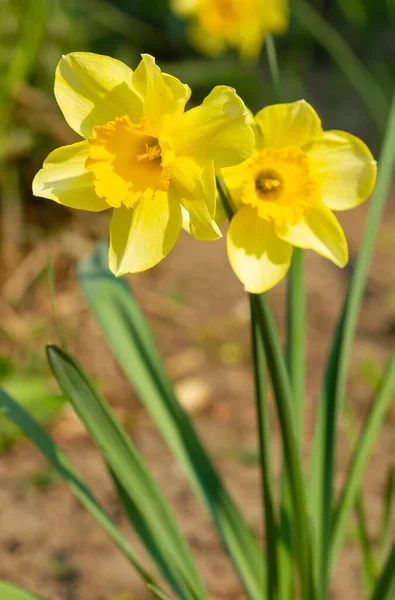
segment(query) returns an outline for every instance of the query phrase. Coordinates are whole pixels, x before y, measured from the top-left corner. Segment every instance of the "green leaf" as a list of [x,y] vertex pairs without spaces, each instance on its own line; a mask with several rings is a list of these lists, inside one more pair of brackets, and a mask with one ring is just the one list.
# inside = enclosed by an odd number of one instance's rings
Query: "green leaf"
[[222,539],[245,586],[250,598],[260,600],[263,586],[263,556],[254,535],[226,490],[209,457],[200,442],[191,422],[179,404],[144,317],[124,280],[115,278],[108,269],[107,247],[100,245],[96,254],[93,258],[81,264],[79,268],[79,282],[88,304],[102,329],[116,357],[168,446],[184,470],[194,488],[207,507]]
[[169,583],[180,598],[194,600],[208,598],[198,573],[188,546],[159,487],[154,480],[140,455],[111,408],[76,360],[68,353],[55,346],[48,346],[47,353],[49,363],[62,391],[66,395],[100,451],[117,482],[117,488],[122,501],[128,508],[128,515],[145,546]]
[[159,600],[171,600],[169,596],[165,594],[165,593],[155,586],[153,585],[148,585],[148,587],[155,597],[159,598]]
[[0,415],[2,414],[12,421],[30,439],[69,486],[71,490],[81,503],[96,520],[109,537],[132,564],[144,580],[150,584],[154,582],[153,578],[144,567],[124,537],[105,512],[86,485],[74,467],[44,430],[21,405],[10,397],[7,393],[0,389]]
[[[18,397],[20,404],[39,422],[43,425],[49,425],[61,412],[65,402],[64,398],[54,391],[48,379],[40,376],[18,375],[11,375],[2,382],[2,388],[13,397]],[[9,420],[0,415],[0,450],[7,448],[20,438],[22,435],[19,428]]]
[[333,504],[333,487],[338,415],[343,403],[352,346],[360,308],[362,301],[371,260],[385,202],[390,188],[395,160],[395,94],[394,96],[380,158],[377,184],[372,198],[360,249],[347,294],[335,333],[325,374],[323,393],[320,400],[313,445],[310,487],[310,510],[313,522],[314,536],[317,541],[316,560],[319,574],[320,594],[324,600],[327,594],[330,568],[329,541]]
[[395,501],[395,466],[391,466],[388,473],[385,493],[384,498],[384,504],[381,528],[379,538],[379,551],[381,557],[386,552],[389,536],[392,529],[391,525],[392,523],[393,510]]
[[392,548],[382,572],[376,585],[376,587],[371,599],[372,600],[394,600],[395,596],[395,544],[393,544]]
[[376,567],[371,539],[368,532],[366,511],[365,511],[362,494],[360,492],[356,504],[357,526],[359,542],[362,559],[363,584],[366,594],[370,595],[374,587],[376,579]]
[[363,477],[373,445],[383,423],[388,408],[392,400],[395,387],[395,351],[387,365],[378,390],[371,404],[369,412],[352,454],[348,474],[336,508],[334,512],[330,546],[330,566],[333,567],[334,562],[341,549],[347,526],[347,519],[357,500],[359,491],[362,485]]
[[0,581],[0,599],[3,600],[44,600],[43,598],[12,585],[2,581]]

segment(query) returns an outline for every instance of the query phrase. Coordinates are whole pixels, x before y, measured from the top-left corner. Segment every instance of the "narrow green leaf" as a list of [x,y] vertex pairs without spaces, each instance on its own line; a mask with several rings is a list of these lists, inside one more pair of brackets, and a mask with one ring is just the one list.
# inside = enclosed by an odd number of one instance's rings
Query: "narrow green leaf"
[[128,514],[138,534],[166,579],[180,598],[194,600],[207,598],[190,550],[159,487],[154,480],[137,450],[109,405],[86,374],[80,364],[68,353],[55,346],[48,346],[47,353],[49,363],[62,391],[70,400],[71,404],[91,436],[118,482],[118,490],[124,503],[126,496],[129,508]]
[[334,562],[341,549],[347,526],[347,519],[357,500],[363,477],[373,445],[382,425],[388,408],[393,398],[395,387],[395,351],[387,365],[378,390],[371,404],[370,409],[352,455],[346,480],[334,513],[332,527],[330,547],[330,567],[333,568]]
[[153,594],[160,600],[171,600],[169,596],[165,594],[165,593],[155,586],[153,585],[148,585],[148,587]]
[[263,585],[263,556],[254,535],[226,490],[209,457],[200,442],[191,422],[181,407],[176,397],[143,315],[124,280],[115,278],[108,269],[107,247],[100,245],[96,254],[92,259],[81,264],[79,268],[79,282],[86,299],[105,335],[116,357],[168,446],[184,470],[194,488],[207,507],[222,539],[245,586],[249,597],[255,600],[261,600],[261,592]]
[[261,476],[263,512],[263,517],[265,525],[266,541],[267,594],[267,600],[275,600],[278,596],[279,579],[278,562],[278,529],[275,511],[275,501],[270,444],[270,428],[268,410],[268,397],[266,383],[265,355],[260,330],[257,324],[252,301],[250,296],[251,332],[251,340],[255,385],[256,408]]
[[43,598],[12,585],[2,581],[0,581],[0,599],[3,600],[44,600]]
[[103,529],[115,544],[131,563],[146,582],[151,584],[155,581],[148,571],[144,568],[139,559],[124,537],[108,516],[87,487],[74,467],[44,430],[30,415],[27,411],[0,388],[0,413],[2,413],[20,428],[24,435],[31,439],[35,445],[64,480],[78,499]]
[[378,542],[380,556],[383,556],[386,551],[391,530],[394,504],[395,504],[395,466],[392,466],[389,470],[387,480],[386,488],[384,496],[384,505],[381,529],[379,537],[379,544]]
[[366,512],[365,511],[362,494],[360,492],[356,504],[357,526],[359,542],[362,558],[363,585],[367,595],[370,595],[373,590],[376,579],[376,572],[374,556],[371,540],[368,533]]
[[392,548],[382,572],[376,585],[376,587],[371,599],[372,600],[394,600],[395,596],[395,544],[393,544]]
[[320,596],[325,600],[327,594],[330,563],[328,538],[329,540],[333,503],[333,483],[336,447],[338,413],[343,401],[349,366],[352,345],[375,242],[383,210],[391,183],[395,159],[395,94],[394,96],[385,137],[380,157],[377,184],[372,198],[360,249],[348,291],[335,333],[325,375],[323,392],[319,404],[318,414],[313,446],[312,459],[310,497],[315,539],[317,544],[315,555],[319,572]]

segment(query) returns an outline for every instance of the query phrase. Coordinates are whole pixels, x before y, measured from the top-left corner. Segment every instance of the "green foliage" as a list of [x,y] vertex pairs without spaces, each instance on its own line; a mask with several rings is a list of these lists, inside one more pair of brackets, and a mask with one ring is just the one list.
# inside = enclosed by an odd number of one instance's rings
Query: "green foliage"
[[[47,377],[31,375],[14,374],[12,366],[10,362],[3,359],[0,362],[0,385],[5,391],[18,398],[21,405],[43,425],[49,425],[60,415],[64,405],[65,399],[54,390],[52,383]],[[22,437],[19,428],[2,415],[0,415],[0,451],[7,449],[15,442]]]
[[44,600],[44,599],[36,595],[30,593],[5,582],[0,581],[0,598],[7,600]]

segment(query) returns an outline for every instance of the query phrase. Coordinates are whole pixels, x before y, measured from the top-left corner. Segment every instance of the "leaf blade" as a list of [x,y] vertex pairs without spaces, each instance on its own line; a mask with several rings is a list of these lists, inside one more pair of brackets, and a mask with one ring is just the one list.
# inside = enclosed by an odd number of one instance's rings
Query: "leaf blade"
[[[55,346],[48,346],[47,357],[53,373],[62,391],[68,398],[111,470],[119,481],[133,508],[129,515],[135,528],[153,559],[169,583],[180,598],[196,598],[207,599],[206,593],[195,565],[190,549],[180,531],[170,508],[140,455],[110,407],[78,362],[67,352]],[[193,596],[189,590],[194,590]]]
[[264,559],[256,538],[228,493],[197,435],[191,422],[179,404],[143,315],[124,280],[114,278],[108,269],[107,248],[101,244],[94,257],[80,265],[78,271],[79,283],[84,296],[122,368],[171,451],[182,467],[196,493],[208,510],[223,542],[245,586],[250,598],[260,600],[264,579],[262,568]]

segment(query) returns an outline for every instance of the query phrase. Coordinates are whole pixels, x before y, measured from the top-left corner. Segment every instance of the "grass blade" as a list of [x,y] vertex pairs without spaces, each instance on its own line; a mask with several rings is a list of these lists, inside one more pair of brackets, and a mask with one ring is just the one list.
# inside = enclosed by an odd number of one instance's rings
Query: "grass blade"
[[0,598],[3,600],[44,600],[43,598],[12,585],[2,581],[0,581]]
[[250,296],[251,328],[252,354],[254,370],[256,405],[261,475],[263,514],[265,526],[266,540],[267,591],[267,600],[275,600],[278,596],[278,566],[277,527],[274,504],[275,500],[270,452],[270,428],[268,410],[268,400],[266,384],[265,356],[259,328],[255,316],[252,301]]
[[20,428],[26,437],[30,438],[35,445],[64,480],[81,503],[88,511],[135,568],[144,580],[149,584],[154,583],[154,579],[144,567],[124,537],[108,516],[94,497],[70,462],[44,430],[30,415],[27,411],[0,388],[0,411]]
[[361,487],[363,476],[371,451],[374,442],[379,432],[392,399],[395,387],[395,351],[386,368],[378,390],[372,402],[361,433],[358,438],[353,452],[347,477],[334,513],[331,535],[330,552],[330,568],[332,568],[341,548],[345,536],[348,517],[358,499],[358,494]]
[[191,422],[181,407],[176,397],[143,315],[124,280],[115,278],[109,271],[107,249],[104,245],[100,245],[95,257],[81,264],[79,271],[79,283],[89,305],[123,370],[139,396],[168,446],[184,470],[194,488],[207,507],[222,539],[244,584],[249,597],[255,600],[260,600],[263,586],[263,556],[254,535],[226,490],[209,457],[200,442]]
[[192,555],[186,542],[179,530],[172,513],[162,493],[136,449],[110,407],[75,359],[68,353],[55,346],[48,346],[47,351],[48,361],[62,391],[70,400],[73,407],[99,449],[109,467],[119,483],[118,490],[124,503],[126,497],[130,508],[128,514],[139,536],[166,579],[180,598],[194,600],[208,598],[198,573]]
[[395,544],[393,544],[392,548],[382,572],[376,585],[376,587],[371,599],[372,600],[394,600],[395,596]]
[[320,597],[326,599],[330,563],[329,558],[329,540],[333,502],[333,481],[338,413],[343,401],[349,366],[352,345],[360,307],[363,297],[367,277],[376,238],[383,210],[390,186],[395,160],[395,146],[393,142],[395,135],[395,94],[394,96],[385,137],[380,157],[378,177],[375,191],[372,198],[361,245],[347,295],[335,333],[325,375],[323,393],[320,401],[312,455],[312,467],[310,497],[311,501],[311,511],[317,548],[316,552],[320,586]]

